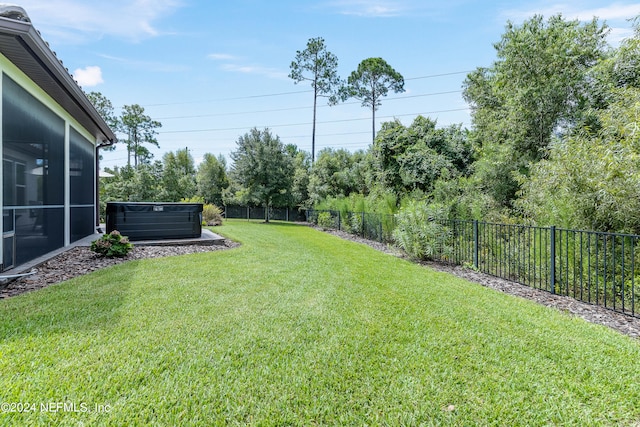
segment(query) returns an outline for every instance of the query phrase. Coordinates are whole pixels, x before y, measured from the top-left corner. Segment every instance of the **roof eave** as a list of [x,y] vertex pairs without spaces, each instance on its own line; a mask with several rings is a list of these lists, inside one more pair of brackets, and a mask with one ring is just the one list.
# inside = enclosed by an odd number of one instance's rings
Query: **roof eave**
[[[100,142],[109,142],[114,143],[117,139],[115,135],[83,91],[51,49],[31,23],[0,17],[0,32],[15,37],[23,46],[28,53],[33,56],[48,73],[51,77],[68,95],[87,116],[95,126],[100,135],[104,140]],[[45,87],[43,90],[47,91]]]

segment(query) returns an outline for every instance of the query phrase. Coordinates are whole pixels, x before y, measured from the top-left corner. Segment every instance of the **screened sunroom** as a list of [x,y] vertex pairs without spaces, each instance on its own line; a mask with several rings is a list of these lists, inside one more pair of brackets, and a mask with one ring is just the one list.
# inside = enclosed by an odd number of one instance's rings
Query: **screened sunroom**
[[2,193],[0,197],[3,219],[0,225],[3,243],[0,247],[1,271],[20,265],[95,233],[96,228],[97,184],[97,148],[115,142],[115,136],[60,61],[34,28],[23,9],[12,6],[0,6],[0,73],[1,109],[0,147],[2,151]]

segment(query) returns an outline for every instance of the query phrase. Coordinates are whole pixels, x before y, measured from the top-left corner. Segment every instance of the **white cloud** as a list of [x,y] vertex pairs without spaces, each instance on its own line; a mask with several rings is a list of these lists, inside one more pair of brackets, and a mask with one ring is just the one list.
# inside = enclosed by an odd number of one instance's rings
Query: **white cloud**
[[184,64],[174,64],[169,62],[159,61],[146,61],[103,54],[99,56],[105,59],[122,64],[130,68],[154,72],[173,73],[180,73],[188,71],[192,68]]
[[594,17],[598,18],[600,22],[606,22],[610,30],[608,36],[608,42],[614,46],[618,45],[623,39],[633,35],[632,24],[628,21],[640,15],[640,3],[626,4],[616,2],[604,7],[581,7],[571,3],[552,3],[546,2],[538,8],[531,7],[524,9],[510,9],[503,11],[502,18],[511,20],[512,22],[519,23],[536,15],[543,15],[545,19],[553,15],[562,14],[563,18],[571,20],[576,19],[583,22],[591,21]]
[[221,61],[225,60],[227,61],[240,59],[237,57],[229,54],[219,53],[213,53],[208,55],[208,58],[214,60]]
[[594,16],[602,20],[626,20],[640,15],[640,3],[630,4],[613,3],[605,7],[588,8],[580,7],[570,3],[557,3],[555,4],[547,4],[538,8],[516,9],[509,9],[502,12],[505,17],[514,21],[521,21],[532,17],[533,15],[538,14],[547,17],[561,13],[566,19],[577,19],[581,21],[590,21]]
[[373,1],[369,0],[338,0],[328,3],[328,6],[337,10],[339,14],[367,17],[391,17],[401,15],[407,8],[397,1],[381,0],[377,0]]
[[625,29],[626,28],[612,28],[608,36],[608,40],[612,45],[616,46],[626,39],[633,37],[634,33],[633,29],[629,28]]
[[450,0],[435,2],[437,1],[413,0],[325,0],[313,8],[327,10],[331,13],[336,13],[341,15],[352,16],[367,18],[389,18],[413,16],[411,17],[421,16],[428,19],[441,18],[449,16],[472,0]]
[[91,87],[96,86],[104,82],[102,75],[102,71],[100,67],[96,66],[88,66],[83,69],[76,69],[73,74],[74,77],[80,86],[85,87]]
[[235,72],[246,74],[253,74],[265,76],[270,78],[279,79],[288,79],[288,73],[277,70],[279,69],[250,65],[244,65],[232,64],[226,63],[228,64],[222,64],[221,67],[224,71]]
[[157,23],[164,17],[170,15],[182,5],[181,0],[112,0],[108,1],[100,0],[21,0],[20,4],[27,12],[35,27],[41,31],[45,39],[54,39],[58,41],[81,43],[88,38],[99,38],[105,36],[111,36],[136,41],[162,34]]

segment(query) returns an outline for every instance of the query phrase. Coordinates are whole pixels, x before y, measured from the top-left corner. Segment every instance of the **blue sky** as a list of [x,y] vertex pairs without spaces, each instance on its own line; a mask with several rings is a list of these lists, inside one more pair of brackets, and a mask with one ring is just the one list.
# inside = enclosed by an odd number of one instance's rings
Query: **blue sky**
[[[408,126],[419,113],[437,120],[439,126],[461,123],[465,127],[471,127],[468,107],[462,98],[461,87],[466,73],[480,66],[489,66],[496,59],[493,44],[499,40],[509,19],[517,24],[537,13],[546,17],[560,12],[568,19],[590,20],[595,15],[611,27],[610,43],[614,45],[632,33],[631,19],[640,14],[640,1],[482,1],[460,0],[435,1],[413,0],[235,0],[231,1],[177,0],[19,0],[38,30],[86,91],[99,91],[112,101],[118,114],[124,104],[141,104],[148,115],[164,124],[157,137],[161,148],[152,150],[157,160],[166,152],[188,147],[197,163],[205,153],[227,156],[235,149],[238,137],[254,127],[269,127],[285,144],[292,143],[304,150],[311,150],[312,95],[310,86],[304,82],[297,85],[287,76],[296,51],[304,49],[309,38],[323,37],[328,50],[338,57],[340,75],[345,79],[365,57],[381,57],[405,77],[405,93],[388,95],[377,113],[378,123],[397,118]],[[371,111],[353,100],[329,108],[321,98],[318,109],[316,151],[326,147],[345,148],[351,151],[369,147],[371,140]],[[104,166],[126,165],[126,151],[122,145],[115,152],[105,154]]]

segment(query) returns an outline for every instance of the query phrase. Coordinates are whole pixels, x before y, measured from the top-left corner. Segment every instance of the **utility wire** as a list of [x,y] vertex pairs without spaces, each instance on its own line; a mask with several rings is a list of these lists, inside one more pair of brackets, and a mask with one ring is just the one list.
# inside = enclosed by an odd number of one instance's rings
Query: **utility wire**
[[454,75],[463,74],[467,74],[473,71],[457,71],[455,72],[450,72],[446,73],[429,75],[425,76],[415,77],[403,79],[406,81],[409,80],[414,80],[439,77]]
[[[237,100],[261,98],[281,96],[296,94],[313,92],[313,90],[303,90],[301,91],[293,91],[276,93],[252,95],[236,97],[222,98],[207,100],[190,101],[167,103],[146,104],[144,107],[166,106],[175,105],[181,105],[203,103],[211,103],[215,102]],[[470,71],[455,71],[453,72],[443,73],[407,78],[404,79],[405,81],[443,77],[452,75],[465,74],[472,72]]]
[[146,107],[159,106],[179,105],[201,103],[218,102],[223,101],[236,100],[249,99],[280,96],[302,93],[306,93],[313,92],[313,90],[304,90],[302,91],[298,91],[284,92],[271,94],[251,95],[247,96],[226,98],[222,98],[211,100],[189,101],[170,103],[165,103],[149,104],[145,105]]
[[[216,117],[224,116],[243,115],[276,112],[288,111],[306,109],[311,109],[313,106],[302,106],[300,107],[292,107],[273,109],[248,111],[242,112],[232,112],[208,114],[196,115],[174,116],[156,118],[156,120],[187,119],[195,118]],[[432,96],[443,95],[457,93],[461,93],[463,90],[454,90],[450,91],[436,92],[431,93],[411,95],[385,98],[385,102],[390,101],[401,100],[413,98]],[[349,105],[360,104],[360,101],[349,102],[342,103],[339,105]],[[332,107],[328,105],[321,105],[317,108]]]
[[[225,131],[242,130],[248,128],[245,126],[242,127],[226,128],[192,129],[188,130],[163,131],[159,131],[158,134],[194,133],[205,132],[214,132]],[[379,119],[384,119],[409,116],[443,113],[470,110],[469,106],[464,108],[452,109],[415,113],[399,114],[388,116],[380,116]],[[311,125],[311,122],[305,122],[303,123],[296,123],[272,125],[260,126],[252,126],[252,127],[273,129],[282,127],[305,126]],[[323,124],[347,122],[368,120],[372,119],[369,117],[365,117],[361,118],[357,118],[325,121],[315,122],[318,124]]]

